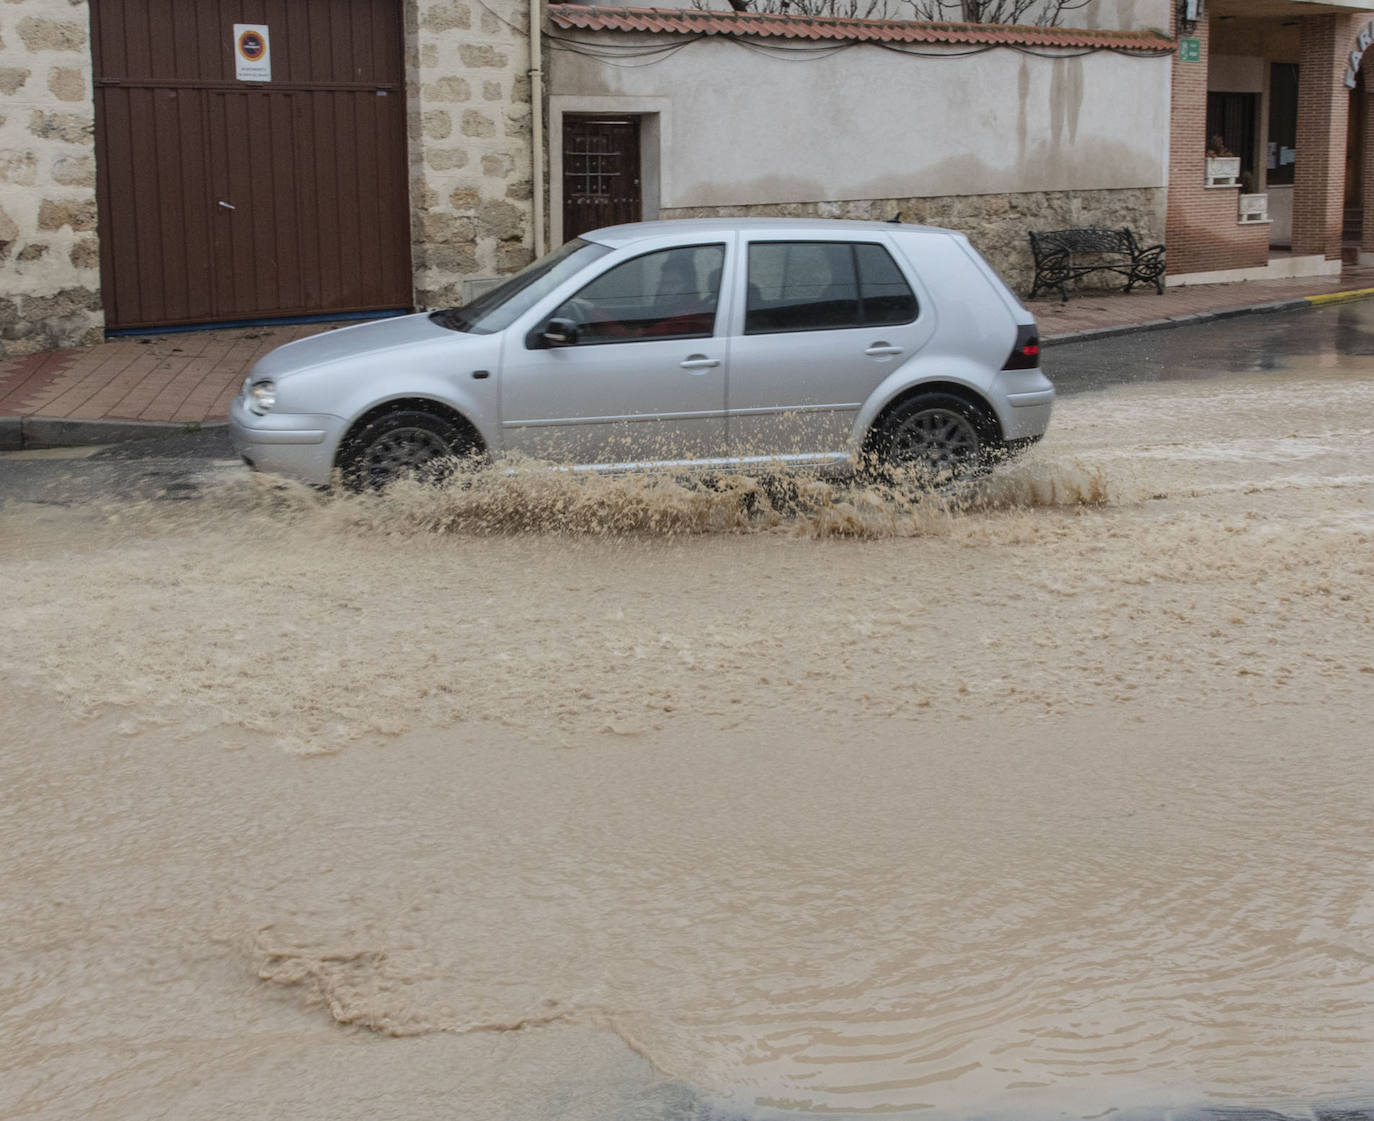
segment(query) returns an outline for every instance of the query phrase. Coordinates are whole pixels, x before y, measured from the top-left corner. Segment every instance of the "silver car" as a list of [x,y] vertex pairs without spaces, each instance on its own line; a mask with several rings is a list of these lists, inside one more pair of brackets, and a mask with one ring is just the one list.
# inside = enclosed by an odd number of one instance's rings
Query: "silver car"
[[465,306],[341,329],[283,345],[256,363],[230,413],[234,446],[250,466],[322,485],[337,477],[353,487],[371,487],[453,456],[517,453],[563,465],[610,471],[662,463],[732,469],[781,463],[815,466],[886,463],[956,476],[1041,437],[1048,423],[1055,391],[1040,370],[1035,321],[959,232],[890,223],[751,219],[697,219],[607,227],[575,239]]

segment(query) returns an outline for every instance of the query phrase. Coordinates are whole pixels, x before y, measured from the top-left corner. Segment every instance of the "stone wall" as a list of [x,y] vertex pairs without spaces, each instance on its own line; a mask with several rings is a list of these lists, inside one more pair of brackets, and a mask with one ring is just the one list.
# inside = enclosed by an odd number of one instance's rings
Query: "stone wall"
[[473,278],[490,278],[517,270],[532,258],[532,171],[528,25],[529,5],[515,0],[412,0],[407,12],[407,27],[415,285],[415,301],[421,308],[458,304],[471,294]]
[[1012,289],[1022,295],[1029,293],[1035,272],[1027,234],[1031,231],[1083,226],[1130,227],[1145,245],[1164,241],[1165,195],[1164,188],[1132,188],[1112,190],[1046,192],[882,199],[845,202],[821,202],[725,207],[663,209],[661,218],[716,217],[813,217],[885,221],[900,214],[903,221],[944,227],[962,231]]
[[99,340],[103,323],[99,284],[92,80],[88,10],[85,0],[6,0],[0,7],[0,358],[22,355],[53,347]]

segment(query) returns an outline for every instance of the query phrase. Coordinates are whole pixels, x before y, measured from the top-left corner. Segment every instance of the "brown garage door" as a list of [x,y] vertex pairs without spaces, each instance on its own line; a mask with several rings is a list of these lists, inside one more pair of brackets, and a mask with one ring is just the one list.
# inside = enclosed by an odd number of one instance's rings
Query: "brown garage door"
[[[404,308],[411,303],[401,0],[93,0],[92,15],[95,60],[102,279],[108,327],[121,328]],[[253,84],[236,79],[235,24],[267,25],[271,81]]]

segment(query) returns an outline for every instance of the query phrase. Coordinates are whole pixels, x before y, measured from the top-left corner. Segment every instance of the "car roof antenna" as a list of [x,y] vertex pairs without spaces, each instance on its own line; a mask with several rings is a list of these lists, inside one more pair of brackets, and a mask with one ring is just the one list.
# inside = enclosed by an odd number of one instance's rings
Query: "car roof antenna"
[[902,212],[899,211],[895,216],[887,220],[889,224],[902,224]]

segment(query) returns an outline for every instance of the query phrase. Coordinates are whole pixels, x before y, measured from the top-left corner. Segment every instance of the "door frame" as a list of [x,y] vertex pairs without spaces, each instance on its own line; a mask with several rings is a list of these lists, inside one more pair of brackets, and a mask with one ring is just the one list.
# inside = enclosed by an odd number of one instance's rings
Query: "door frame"
[[549,137],[555,142],[549,143],[549,188],[550,246],[536,248],[537,254],[562,245],[566,239],[563,230],[564,191],[563,120],[565,114],[615,117],[632,116],[640,120],[640,174],[643,218],[647,221],[657,219],[665,192],[665,170],[661,154],[668,150],[671,142],[670,99],[659,97],[632,98],[611,96],[588,97],[560,95],[549,97]]

